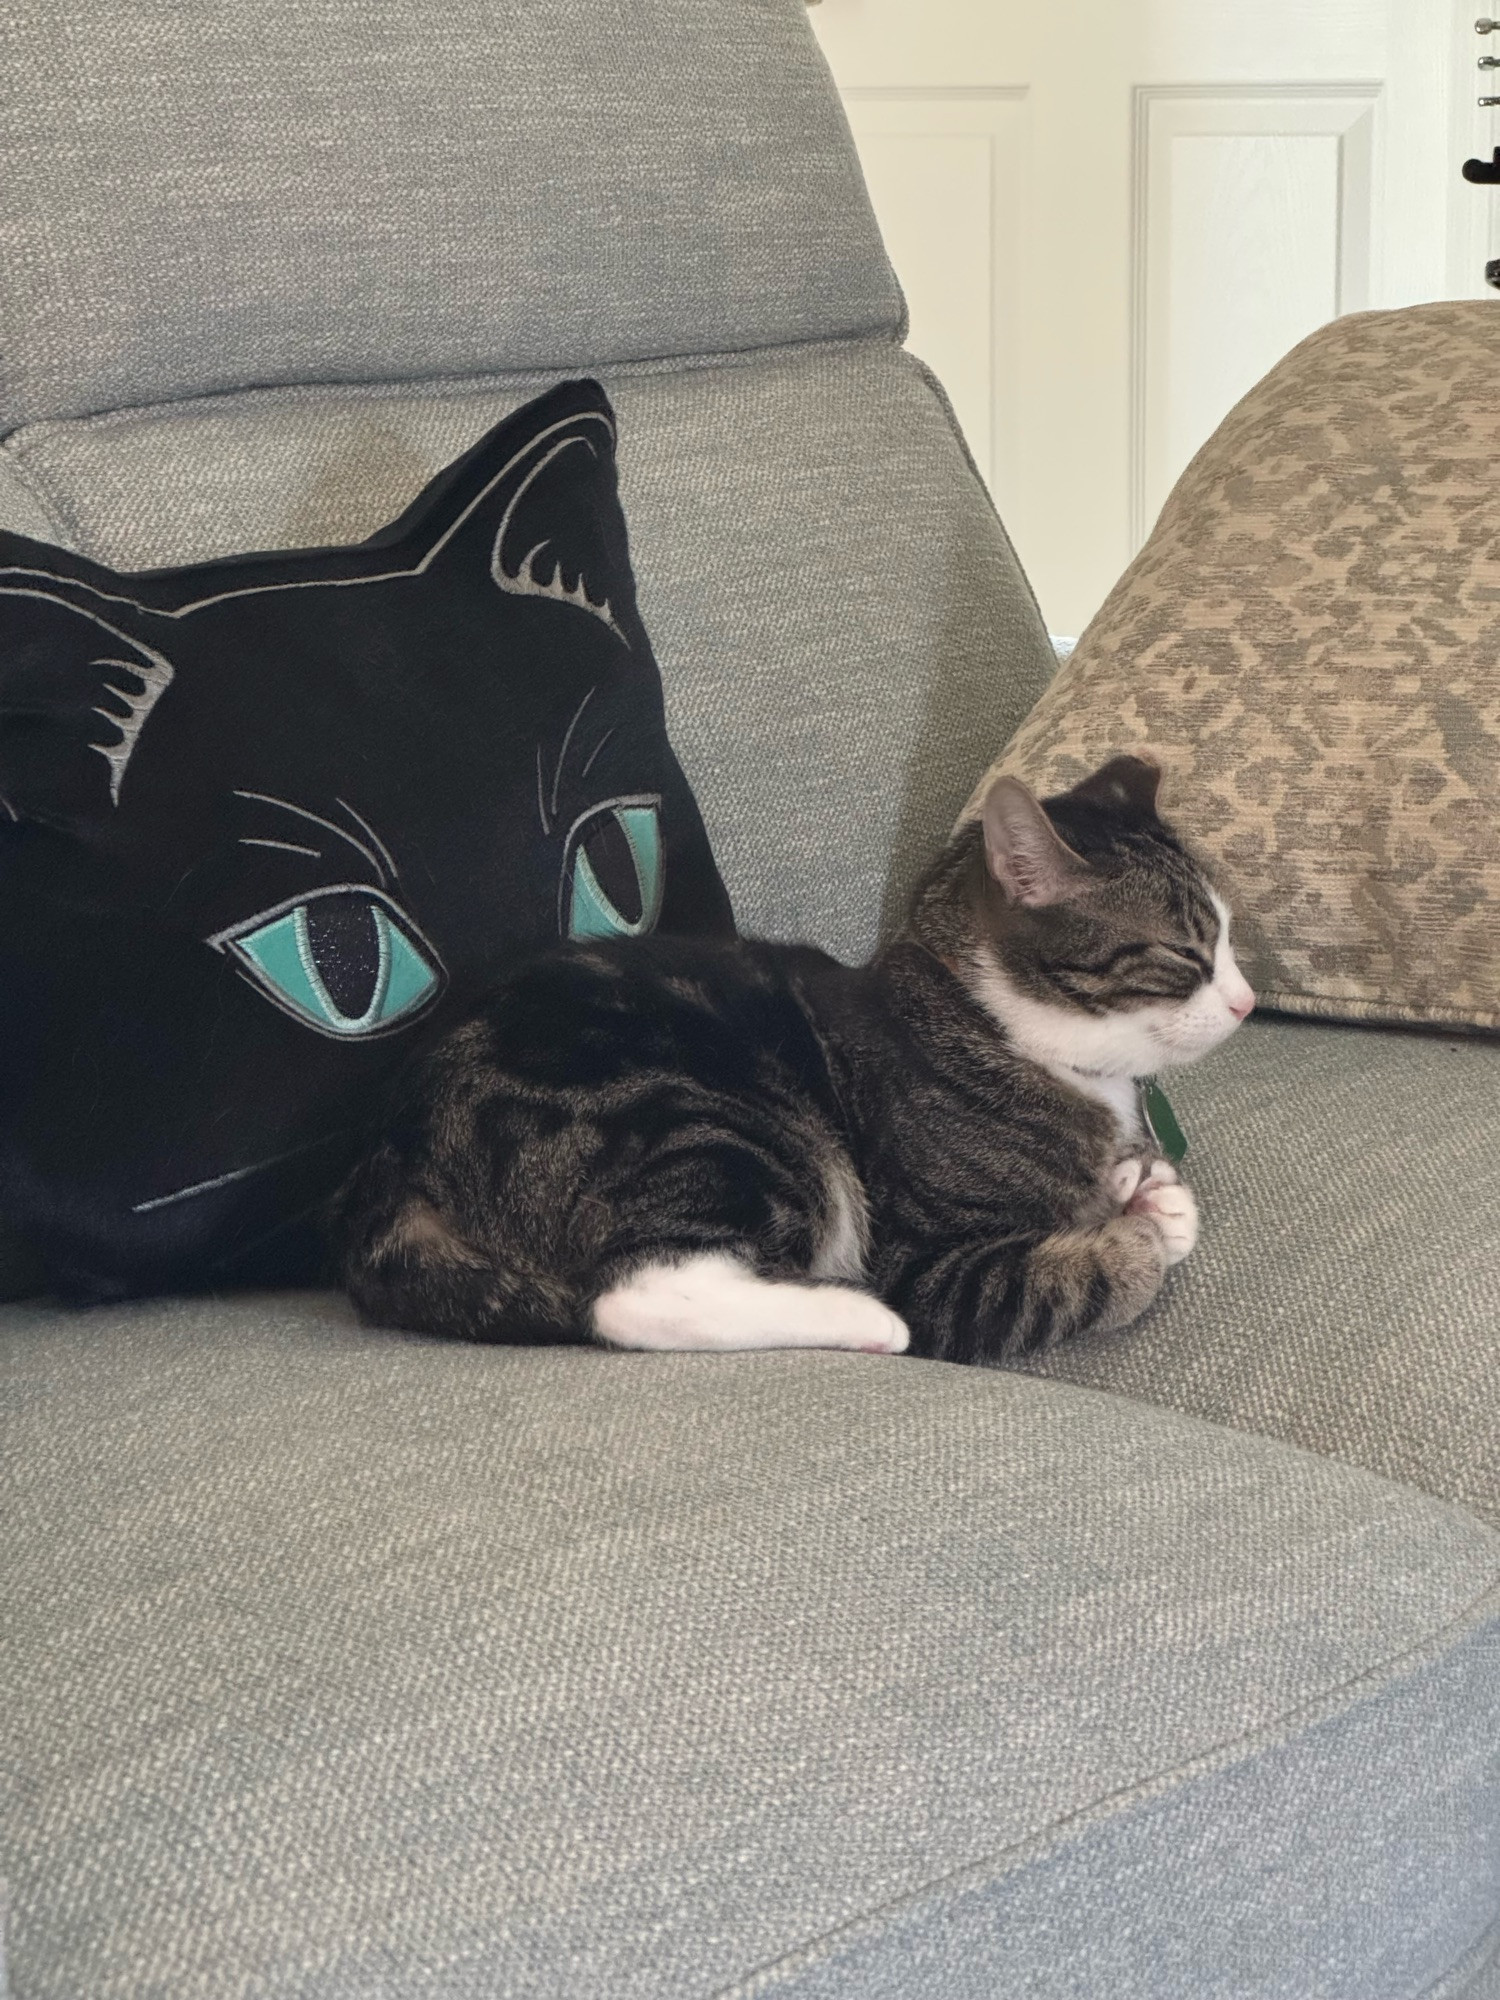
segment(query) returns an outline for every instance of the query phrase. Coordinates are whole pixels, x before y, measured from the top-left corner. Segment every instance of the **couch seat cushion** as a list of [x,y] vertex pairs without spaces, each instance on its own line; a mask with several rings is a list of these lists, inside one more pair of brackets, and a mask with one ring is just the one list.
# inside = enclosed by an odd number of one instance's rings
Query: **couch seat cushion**
[[0,1736],[7,1766],[0,1867],[10,1885],[13,1989],[27,2000],[222,2000],[227,1993],[318,2000],[785,1996],[878,2000],[993,1996],[1424,1995],[1469,1983],[1500,1914],[1500,1541],[1463,1511],[1290,1448],[1068,1386],[938,1364],[830,1356],[656,1357],[455,1347],[356,1329],[340,1305],[311,1296],[101,1309],[86,1317],[13,1306],[2,1321],[7,1547],[0,1588]]
[[1253,1018],[1219,1052],[1171,1081],[1171,1096],[1192,1148],[1182,1170],[1201,1201],[1201,1240],[1146,1316],[1122,1335],[1071,1343],[1031,1364],[1037,1372],[1170,1405],[1227,1424],[1271,1434],[1448,1496],[1500,1524],[1500,1043],[1486,1039]]

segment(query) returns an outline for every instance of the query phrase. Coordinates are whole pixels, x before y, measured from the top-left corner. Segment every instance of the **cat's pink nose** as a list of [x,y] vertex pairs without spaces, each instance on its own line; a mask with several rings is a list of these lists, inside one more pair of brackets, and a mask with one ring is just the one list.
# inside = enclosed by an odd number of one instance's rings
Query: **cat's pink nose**
[[1256,997],[1249,984],[1241,979],[1236,987],[1226,995],[1226,1003],[1237,1021],[1243,1021],[1254,1008]]

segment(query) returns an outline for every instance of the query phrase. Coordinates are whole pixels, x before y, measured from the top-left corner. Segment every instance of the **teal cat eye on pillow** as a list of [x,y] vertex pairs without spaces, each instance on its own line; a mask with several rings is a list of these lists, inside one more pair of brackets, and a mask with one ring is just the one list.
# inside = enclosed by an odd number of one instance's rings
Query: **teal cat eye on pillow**
[[[565,869],[564,881],[571,891],[568,930],[572,937],[642,936],[655,928],[664,887],[658,809],[654,801],[614,804],[593,815],[573,848],[571,866]],[[619,851],[622,845],[628,866],[621,871]]]
[[[418,1010],[437,998],[442,983],[433,952],[409,935],[409,922],[368,893],[356,896],[338,888],[307,897],[280,914],[253,918],[251,926],[209,941],[235,953],[262,983],[268,998],[319,1031],[337,1035],[368,1035],[404,1024]],[[335,949],[320,949],[313,927],[332,912],[336,929],[355,933],[346,939],[335,938]],[[358,995],[352,1012],[335,989],[339,983],[354,986]]]
[[667,739],[659,674],[638,611],[616,481],[614,413],[597,383],[569,383],[525,407],[437,476],[392,527],[354,547],[238,557],[190,568],[121,574],[22,535],[0,534],[0,790],[12,809],[0,839],[0,1220],[38,1248],[55,1281],[83,1293],[306,1279],[320,1272],[318,1213],[353,1159],[395,1064],[531,950],[562,938],[732,932],[732,916],[695,803]]

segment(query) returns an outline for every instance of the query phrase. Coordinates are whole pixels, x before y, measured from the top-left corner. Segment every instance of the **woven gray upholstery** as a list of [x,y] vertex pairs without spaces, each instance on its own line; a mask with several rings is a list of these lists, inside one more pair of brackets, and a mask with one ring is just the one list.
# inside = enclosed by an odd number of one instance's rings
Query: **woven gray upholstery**
[[1500,1912],[1500,1541],[1462,1513],[1308,1455],[1063,1386],[935,1364],[825,1356],[653,1357],[462,1348],[352,1330],[343,1311],[309,1300],[190,1302],[71,1315],[11,1306],[0,1321],[8,1551],[0,1583],[0,1735],[10,1767],[0,1858],[13,1897],[12,1975],[19,2000],[219,2000],[234,1992],[313,2000],[776,1996],[1329,1996],[1413,2000],[1466,1960]]
[[[916,870],[939,845],[993,745],[1015,729],[1054,667],[1039,612],[939,396],[916,362],[886,341],[816,347],[733,366],[605,373],[620,419],[620,472],[644,614],[662,667],[672,735],[702,806],[742,929],[811,938],[852,959],[865,956]],[[428,477],[554,375],[448,389],[277,392],[21,430],[6,453],[81,551],[124,568],[192,561],[237,550],[358,539],[399,514]]]
[[4,441],[0,439],[0,529],[25,534],[41,540],[60,542],[67,541],[66,532],[37,495],[23,469],[5,454]]
[[1201,1199],[1202,1235],[1193,1256],[1173,1273],[1157,1306],[1124,1335],[1064,1346],[1037,1365],[1042,1373],[1195,1412],[1218,1422],[1275,1435],[1450,1497],[1500,1523],[1500,1048],[1489,1040],[1252,1019],[1223,1049],[1171,1081],[1171,1096],[1191,1143],[1184,1172]]
[[672,0],[449,0],[421,7],[408,0],[202,0],[188,8],[173,0],[40,0],[0,20],[0,69],[7,81],[0,147],[0,431],[26,421],[266,383],[427,376],[747,348],[898,326],[902,311],[834,89],[797,0],[735,0],[731,7],[683,6]]

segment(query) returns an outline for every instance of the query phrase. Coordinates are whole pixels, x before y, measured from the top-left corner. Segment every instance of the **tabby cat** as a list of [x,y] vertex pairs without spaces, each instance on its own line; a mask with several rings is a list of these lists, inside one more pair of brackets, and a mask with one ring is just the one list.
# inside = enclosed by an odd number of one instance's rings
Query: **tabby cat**
[[865,967],[851,970],[811,947],[662,937],[560,946],[535,958],[405,1072],[387,1130],[343,1190],[335,1216],[345,1282],[363,1314],[376,1322],[484,1341],[588,1341],[641,1350],[821,1346],[991,1362],[1135,1319],[1197,1239],[1194,1197],[1159,1152],[1138,1106],[1140,1077],[1199,1057],[1235,1029],[1255,1000],[1230,951],[1228,910],[1156,809],[1158,769],[1122,755],[1066,793],[1039,802],[1017,779],[1001,777],[919,884],[904,931]]

